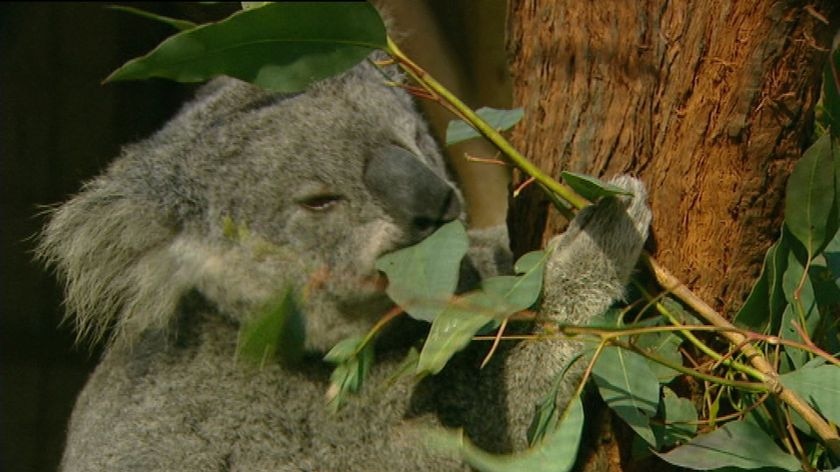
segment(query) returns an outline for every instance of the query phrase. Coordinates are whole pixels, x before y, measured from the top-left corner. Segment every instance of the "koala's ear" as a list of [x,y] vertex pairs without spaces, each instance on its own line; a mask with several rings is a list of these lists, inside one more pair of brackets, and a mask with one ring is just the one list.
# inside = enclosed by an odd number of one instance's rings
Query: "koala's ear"
[[56,269],[65,286],[66,308],[76,325],[78,338],[93,341],[101,340],[111,333],[110,341],[129,341],[148,328],[166,326],[187,286],[179,282],[177,265],[169,250],[175,234],[175,227],[167,225],[167,219],[154,205],[144,204],[128,195],[126,189],[110,179],[102,177],[86,185],[82,193],[52,212],[50,221],[42,233],[37,253],[39,258]]

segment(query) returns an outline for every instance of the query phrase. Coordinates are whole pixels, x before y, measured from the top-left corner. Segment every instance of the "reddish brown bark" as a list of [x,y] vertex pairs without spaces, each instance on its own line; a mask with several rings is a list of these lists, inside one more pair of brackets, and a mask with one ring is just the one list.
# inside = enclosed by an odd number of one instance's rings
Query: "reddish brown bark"
[[[730,308],[740,301],[760,267],[762,255],[778,232],[785,178],[810,136],[814,106],[819,97],[819,76],[832,30],[820,20],[834,16],[838,6],[829,1],[790,5],[778,1],[632,2],[613,0],[588,4],[575,1],[512,1],[509,46],[515,90],[515,105],[525,107],[525,118],[513,135],[514,145],[556,177],[562,169],[602,176],[629,172],[640,176],[650,188],[657,258],[718,309]],[[520,244],[555,233],[561,223],[552,215],[544,228],[534,212],[536,191],[517,202],[514,230]]]
[[[710,0],[702,2],[651,0],[636,1],[604,0],[599,2],[510,0],[508,49],[514,85],[514,104],[525,108],[525,118],[511,137],[516,147],[557,178],[561,169],[601,176],[628,173],[640,176],[648,185],[653,216],[654,256],[712,306],[727,313],[739,307],[760,269],[764,252],[777,236],[782,217],[784,186],[788,173],[810,138],[822,67],[833,30],[837,29],[840,3],[828,0],[807,3],[766,0],[744,1]],[[539,189],[531,188],[514,201],[511,220],[514,243],[519,252],[537,245],[566,224],[555,212],[548,213]],[[614,456],[609,470],[621,470]]]

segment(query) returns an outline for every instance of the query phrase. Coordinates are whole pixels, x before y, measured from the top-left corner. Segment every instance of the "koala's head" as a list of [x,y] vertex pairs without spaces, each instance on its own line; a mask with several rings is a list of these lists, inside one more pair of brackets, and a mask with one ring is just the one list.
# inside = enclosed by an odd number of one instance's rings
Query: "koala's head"
[[442,223],[462,216],[461,196],[447,177],[442,158],[407,93],[387,82],[394,79],[368,61],[341,75],[313,85],[304,94],[274,94],[233,79],[218,79],[201,89],[199,96],[152,138],[126,148],[105,174],[87,184],[79,195],[56,210],[43,235],[39,253],[56,267],[66,284],[68,310],[74,314],[80,335],[98,339],[111,332],[113,341],[130,343],[143,331],[170,327],[185,294],[197,292],[217,307],[220,314],[239,321],[291,286],[305,292],[309,346],[323,348],[366,327],[382,312],[370,312],[384,297],[374,266],[377,256],[421,240]]

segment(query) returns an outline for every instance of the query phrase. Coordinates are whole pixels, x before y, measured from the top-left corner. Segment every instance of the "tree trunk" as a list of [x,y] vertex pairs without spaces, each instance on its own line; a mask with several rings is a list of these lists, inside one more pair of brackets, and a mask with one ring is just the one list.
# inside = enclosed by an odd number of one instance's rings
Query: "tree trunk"
[[[760,269],[765,251],[778,236],[782,215],[785,180],[811,135],[814,107],[819,98],[820,76],[833,31],[837,29],[840,4],[831,0],[804,2],[768,0],[743,1],[711,0],[700,2],[653,0],[604,0],[599,2],[510,0],[508,49],[512,70],[515,106],[525,107],[525,117],[513,133],[513,145],[557,178],[562,169],[604,177],[625,172],[639,176],[648,185],[653,216],[654,256],[714,308],[730,314],[743,301]],[[555,212],[549,212],[540,190],[533,185],[513,201],[511,223],[514,248],[519,252],[538,246],[565,223]],[[610,470],[622,470],[615,459]]]

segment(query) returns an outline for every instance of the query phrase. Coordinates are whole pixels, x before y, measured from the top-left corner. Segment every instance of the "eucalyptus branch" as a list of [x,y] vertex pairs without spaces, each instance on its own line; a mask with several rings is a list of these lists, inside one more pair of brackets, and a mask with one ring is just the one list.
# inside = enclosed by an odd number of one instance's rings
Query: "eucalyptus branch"
[[615,346],[632,351],[655,362],[686,375],[717,384],[742,390],[754,392],[765,393],[769,391],[769,387],[764,382],[749,382],[739,381],[704,373],[673,362],[649,351],[638,347],[631,343],[626,343],[612,338],[609,343]]
[[[694,335],[691,330],[680,330],[680,334],[686,338],[702,352],[714,360],[734,369],[742,372],[757,380],[761,381],[765,381],[765,375],[761,372],[754,368],[721,355]],[[683,326],[679,320],[661,303],[657,301],[655,304],[657,311],[669,321],[673,325],[678,327]],[[652,298],[639,283],[635,283],[636,287],[648,298]]]
[[[732,344],[738,346],[756,370],[755,374],[759,373],[765,377],[763,381],[771,392],[775,393],[782,401],[798,412],[814,430],[834,456],[840,458],[840,437],[835,429],[809,405],[791,390],[784,387],[778,380],[779,374],[758,349],[753,346],[742,333],[665,269],[649,253],[643,252],[642,259],[654,275],[658,283],[692,308],[706,321],[712,325],[724,329],[721,333]],[[387,50],[403,69],[407,71],[414,79],[448,103],[468,122],[510,159],[512,163],[547,189],[568,202],[575,208],[580,209],[588,205],[588,201],[538,168],[519,152],[495,129],[403,53],[389,36],[387,42]]]
[[770,362],[748,340],[746,336],[727,320],[708,305],[671,274],[662,267],[649,254],[643,254],[643,259],[661,286],[672,293],[691,307],[701,317],[714,326],[726,328],[721,334],[732,344],[740,347],[741,352],[748,358],[753,366],[766,376],[765,382],[773,393],[781,400],[800,414],[806,422],[810,425],[834,456],[840,458],[840,437],[834,427],[793,391],[784,387],[778,380],[779,374]]

